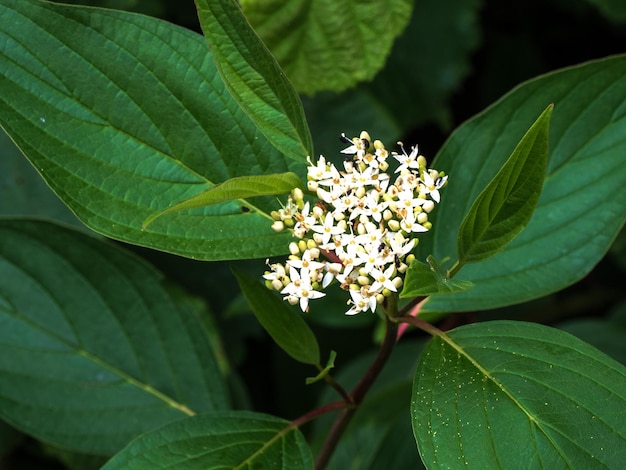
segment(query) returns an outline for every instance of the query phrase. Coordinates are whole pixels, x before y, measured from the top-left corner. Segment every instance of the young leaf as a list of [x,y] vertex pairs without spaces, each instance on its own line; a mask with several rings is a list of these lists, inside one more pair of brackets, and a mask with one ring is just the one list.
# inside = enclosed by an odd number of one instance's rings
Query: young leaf
[[449,279],[445,273],[437,269],[433,259],[429,257],[430,266],[426,264],[416,260],[410,265],[407,271],[403,289],[400,295],[401,298],[423,296],[428,296],[440,294],[452,294],[473,288],[473,284],[469,281]]
[[490,257],[502,250],[514,238],[518,235],[529,222],[540,196],[543,185],[548,157],[548,132],[553,105],[549,105],[522,138],[507,161],[474,202],[459,228],[458,243],[459,267],[468,262],[476,262]]
[[341,91],[353,86],[360,81],[371,80],[384,64],[394,40],[405,28],[411,16],[412,0],[394,0],[383,2],[353,2],[349,0],[291,0],[287,2],[280,0],[263,1],[245,0],[240,3],[246,16],[280,63],[297,90],[310,95],[323,90]]
[[227,92],[207,52],[206,40],[200,35],[160,20],[135,14],[29,0],[0,0],[0,124],[54,191],[87,226],[105,236],[198,259],[227,259],[261,257],[285,254],[291,234],[273,232],[269,215],[276,201],[261,197],[254,205],[233,201],[162,217],[142,232],[142,221],[177,202],[191,198],[233,177],[303,170],[304,156],[298,161],[281,156]]
[[200,415],[163,426],[136,439],[106,464],[101,470],[154,470],[178,468],[193,469],[223,468],[238,469],[251,468],[285,470],[301,470],[314,469],[310,448],[299,430],[289,426],[289,422],[272,416],[244,411],[225,411]]
[[521,461],[528,468],[621,468],[626,456],[626,368],[589,345],[566,333],[542,325],[509,321],[499,321],[464,326],[431,340],[423,354],[414,381],[411,414],[414,432],[422,458],[428,468],[518,468]]
[[254,278],[241,271],[233,269],[242,292],[260,323],[280,347],[295,360],[308,364],[316,365],[320,364],[320,352],[316,337],[304,319],[297,313],[288,308],[286,303]]
[[289,193],[293,189],[303,185],[300,179],[295,173],[289,172],[281,174],[258,176],[244,176],[230,179],[199,194],[191,198],[181,202],[163,211],[148,218],[143,225],[144,229],[157,218],[168,213],[188,209],[197,208],[229,201],[237,199],[245,199],[254,197],[283,194]]
[[527,128],[536,118],[537,111],[554,102],[556,111],[550,122],[550,154],[545,182],[539,202],[527,227],[496,256],[463,267],[459,275],[475,284],[474,289],[451,296],[434,296],[423,307],[420,313],[482,310],[521,302],[540,297],[568,286],[585,276],[604,255],[624,223],[626,211],[626,174],[624,168],[626,111],[626,56],[622,55],[577,66],[541,76],[518,87],[484,112],[462,125],[445,144],[433,165],[450,175],[449,183],[442,193],[442,201],[429,217],[434,225],[428,236],[423,238],[417,248],[422,257],[431,254],[438,260],[453,256],[456,251],[459,228],[472,203],[502,166]]
[[18,429],[41,440],[79,452],[110,455],[135,437],[157,426],[200,412],[224,409],[228,404],[225,386],[203,327],[184,302],[177,302],[163,286],[162,276],[144,262],[121,249],[75,231],[44,222],[2,220],[0,226],[0,416]]
[[310,133],[299,97],[277,62],[247,21],[236,2],[229,0],[195,0],[201,26],[220,74],[231,95],[264,135],[280,152],[293,159],[300,160],[314,153]]

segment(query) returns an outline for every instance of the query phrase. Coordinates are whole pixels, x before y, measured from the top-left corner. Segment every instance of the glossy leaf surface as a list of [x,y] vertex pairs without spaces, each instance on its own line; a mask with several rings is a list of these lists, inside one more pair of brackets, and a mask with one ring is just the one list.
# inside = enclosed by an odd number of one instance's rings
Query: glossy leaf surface
[[[295,173],[289,172],[287,173],[272,175],[262,175],[244,176],[230,179],[200,194],[189,199],[176,204],[162,212],[154,215],[145,221],[143,225],[144,229],[157,218],[169,213],[187,209],[191,209],[230,201],[238,199],[246,199],[255,197],[284,194],[288,193],[293,189],[302,186],[302,182]],[[250,210],[247,206],[241,206],[244,212]]]
[[288,428],[289,422],[267,415],[243,411],[233,411],[204,414],[170,424],[142,436],[133,442],[104,466],[102,470],[143,470],[149,468],[154,470],[175,468],[198,469],[228,468],[233,469],[251,469],[302,470],[313,469],[311,453],[307,443],[298,428]]
[[301,102],[295,90],[274,58],[244,17],[237,3],[231,0],[196,0],[200,23],[223,81],[233,97],[270,142],[285,155],[299,161],[313,154],[313,145]]
[[158,272],[128,252],[75,231],[44,222],[1,220],[0,225],[0,415],[18,429],[48,443],[81,452],[110,455],[138,435],[155,427],[198,412],[224,409],[228,404],[225,388],[204,329],[192,312],[167,291]]
[[553,106],[549,106],[539,117],[522,138],[511,155],[496,175],[479,195],[461,224],[458,237],[458,252],[460,264],[480,261],[490,257],[503,250],[506,245],[522,231],[530,219],[537,203],[543,186],[548,155],[548,129]]
[[276,208],[276,200],[262,198],[244,212],[239,200],[164,216],[142,232],[141,224],[150,216],[233,177],[303,170],[303,166],[279,153],[228,94],[207,51],[204,37],[163,21],[134,14],[28,0],[0,0],[0,123],[55,192],[88,227],[109,237],[194,258],[221,259],[260,257],[285,253],[290,235],[273,232],[269,212]]
[[591,346],[564,332],[537,324],[507,321],[499,321],[468,325],[451,331],[444,337],[435,337],[426,347],[415,376],[411,409],[414,431],[422,458],[428,468],[518,468],[521,461],[528,468],[619,468],[626,455],[626,368]]
[[274,340],[284,351],[297,361],[314,365],[320,364],[320,352],[316,337],[305,321],[295,309],[289,308],[288,304],[273,292],[268,289],[257,280],[241,271],[233,270],[234,274],[245,297],[259,321]]
[[439,271],[433,267],[416,260],[409,267],[407,271],[403,289],[400,295],[403,298],[409,297],[426,296],[441,294],[452,294],[464,291],[472,288],[473,284],[468,281],[448,278],[445,274]]
[[458,230],[472,203],[501,167],[537,115],[551,102],[555,105],[550,127],[550,155],[545,183],[537,208],[524,231],[495,256],[481,262],[465,265],[457,275],[474,283],[476,288],[451,296],[435,296],[424,305],[422,313],[485,309],[522,302],[562,289],[585,276],[604,255],[624,223],[626,211],[626,174],[623,170],[626,152],[626,56],[617,56],[548,74],[521,85],[485,111],[459,128],[444,145],[433,165],[451,176],[442,193],[442,201],[430,216],[434,228],[421,239],[418,248],[421,258],[433,253],[436,259],[455,258]]

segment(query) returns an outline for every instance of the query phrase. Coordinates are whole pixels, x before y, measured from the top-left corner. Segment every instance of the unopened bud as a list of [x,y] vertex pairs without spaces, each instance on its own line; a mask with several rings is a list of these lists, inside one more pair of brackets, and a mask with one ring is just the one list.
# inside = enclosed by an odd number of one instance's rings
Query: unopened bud
[[307,183],[307,189],[312,192],[317,192],[318,186],[318,182],[313,180],[309,180]]
[[296,202],[303,201],[304,197],[304,195],[303,191],[299,188],[294,188],[292,191],[292,193],[293,197]]
[[417,215],[417,222],[421,224],[423,224],[427,222],[428,220],[428,215],[426,212],[422,212]]
[[435,205],[434,201],[430,200],[426,200],[422,205],[422,209],[427,213],[430,213],[433,209],[435,206]]
[[370,278],[367,276],[359,276],[357,279],[358,284],[362,286],[369,285],[370,283]]
[[307,242],[304,240],[300,240],[299,242],[298,240],[298,245],[297,245],[300,252],[303,253],[307,248]]
[[279,221],[275,221],[271,226],[272,229],[277,232],[284,230],[285,226],[285,224],[281,221],[277,220]]
[[393,219],[388,221],[388,225],[389,229],[395,232],[399,231],[401,227],[399,221]]
[[403,282],[402,278],[398,276],[399,277],[395,277],[392,281],[393,285],[398,289],[402,286]]
[[292,255],[296,256],[300,254],[300,251],[297,243],[296,242],[292,242],[290,243],[289,244],[289,251]]

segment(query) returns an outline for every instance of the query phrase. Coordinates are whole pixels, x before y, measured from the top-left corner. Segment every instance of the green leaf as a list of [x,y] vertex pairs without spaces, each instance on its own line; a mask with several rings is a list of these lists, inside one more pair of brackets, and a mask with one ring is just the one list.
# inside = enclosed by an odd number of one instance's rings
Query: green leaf
[[626,56],[618,56],[551,73],[525,83],[458,129],[442,148],[433,166],[451,176],[442,194],[441,203],[429,216],[434,228],[421,238],[418,247],[420,257],[432,254],[437,260],[455,256],[459,228],[472,203],[498,171],[541,109],[551,102],[556,106],[550,125],[550,154],[545,184],[535,212],[524,231],[495,256],[479,263],[464,265],[458,275],[474,283],[474,289],[451,296],[434,296],[423,307],[421,313],[481,310],[522,302],[549,294],[570,285],[585,276],[604,255],[624,223],[626,211],[626,174],[623,170],[626,150]]
[[286,156],[300,161],[308,155],[313,155],[313,145],[301,102],[292,84],[287,78],[275,59],[249,24],[236,3],[231,0],[195,0],[201,26],[220,74],[231,95],[269,141]]
[[426,347],[415,375],[411,411],[414,432],[422,458],[428,468],[518,468],[522,461],[527,468],[621,468],[626,456],[626,368],[589,345],[568,334],[542,325],[508,321],[466,325],[434,339]]
[[188,257],[213,260],[272,256],[286,253],[291,234],[273,232],[269,212],[277,207],[273,198],[261,198],[253,204],[235,201],[164,216],[142,232],[142,221],[180,201],[191,198],[233,177],[304,170],[304,156],[297,161],[283,157],[253,124],[227,92],[208,54],[203,36],[159,20],[135,14],[27,0],[0,0],[0,124],[54,191],[88,227],[106,236]]
[[446,273],[440,270],[432,257],[428,257],[429,265],[416,260],[412,262],[407,271],[403,289],[400,295],[401,298],[423,296],[428,296],[440,294],[452,294],[464,291],[472,288],[473,284],[469,281],[459,280],[454,280],[447,277]]
[[118,450],[139,434],[171,421],[200,412],[224,409],[228,404],[225,387],[204,329],[185,303],[176,302],[164,287],[161,275],[144,262],[121,249],[75,231],[44,222],[1,220],[0,225],[0,416],[18,429],[46,442],[80,452],[109,455]]
[[190,469],[225,468],[239,469],[248,468],[286,470],[298,470],[313,469],[311,452],[304,438],[298,429],[289,426],[289,422],[272,416],[244,411],[233,411],[204,414],[173,423],[141,436],[108,462],[101,470],[132,470],[184,468]]
[[253,277],[241,271],[233,269],[241,290],[258,320],[273,339],[287,354],[297,361],[314,365],[320,364],[320,353],[317,339],[312,331],[300,314],[289,308],[287,304]]
[[466,263],[480,261],[490,257],[503,250],[508,243],[520,233],[529,222],[540,196],[543,185],[548,157],[548,134],[553,105],[549,105],[522,138],[507,161],[476,199],[460,225],[458,238],[459,267]]
[[275,56],[298,91],[309,95],[322,90],[341,91],[353,86],[358,82],[372,79],[384,64],[394,40],[404,29],[409,21],[413,2],[406,0],[395,0],[384,2],[354,2],[346,0],[291,0],[287,2],[280,0],[265,1],[243,0],[241,4],[246,16]]
[[289,193],[293,189],[303,185],[300,179],[295,173],[290,172],[281,174],[258,176],[244,176],[228,180],[200,194],[179,203],[163,211],[148,218],[143,225],[143,229],[157,218],[168,213],[211,205],[238,199],[245,199],[254,197],[283,194]]

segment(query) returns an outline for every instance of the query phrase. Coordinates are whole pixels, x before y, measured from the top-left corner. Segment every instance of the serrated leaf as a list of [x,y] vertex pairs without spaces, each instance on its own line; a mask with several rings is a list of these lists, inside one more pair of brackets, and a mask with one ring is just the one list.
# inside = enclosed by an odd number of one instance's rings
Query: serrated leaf
[[191,209],[239,199],[246,199],[255,197],[284,194],[288,193],[293,189],[303,185],[300,179],[295,173],[290,172],[281,174],[257,176],[244,176],[230,179],[199,194],[191,198],[181,202],[163,211],[148,218],[143,225],[144,229],[157,218],[169,213],[187,209]]
[[403,289],[400,295],[401,298],[423,296],[428,296],[440,294],[452,294],[464,291],[472,288],[473,284],[469,281],[451,279],[442,273],[425,263],[415,260],[409,267],[407,271]]
[[479,263],[464,265],[458,276],[475,283],[472,290],[454,295],[432,297],[422,308],[421,313],[480,310],[518,303],[543,296],[568,286],[585,276],[604,255],[624,223],[626,211],[626,173],[624,169],[626,148],[626,56],[618,56],[585,64],[548,74],[521,85],[494,105],[459,128],[442,148],[433,166],[449,174],[450,178],[437,208],[429,216],[434,228],[421,238],[417,250],[424,255],[433,254],[437,260],[454,256],[460,224],[472,203],[502,165],[535,117],[538,109],[553,101],[556,111],[550,123],[550,154],[545,184],[535,212],[525,230],[500,253]]
[[256,279],[241,271],[233,269],[241,290],[258,320],[278,345],[295,360],[308,364],[320,365],[320,353],[317,339],[308,325],[298,313],[288,308],[286,303],[264,286]]
[[508,321],[500,321],[463,326],[432,340],[426,348],[415,375],[411,411],[414,431],[420,452],[427,468],[518,468],[521,461],[528,468],[620,468],[626,455],[626,368],[589,345],[568,334],[542,325]]
[[553,105],[549,105],[522,138],[509,158],[495,176],[478,196],[463,220],[459,229],[457,246],[460,266],[467,263],[480,261],[490,257],[503,250],[507,244],[521,232],[528,223],[539,199],[543,185],[548,157],[548,132]]
[[140,230],[144,219],[233,177],[304,170],[304,155],[286,158],[274,148],[226,91],[207,52],[206,41],[201,35],[156,19],[128,13],[27,0],[0,0],[0,124],[54,191],[87,226],[105,236],[198,259],[229,259],[272,256],[285,253],[291,236],[287,233],[276,234],[270,227],[269,212],[275,208],[275,201],[264,197],[242,212],[242,202],[236,201],[165,216],[144,231]]
[[275,59],[249,24],[236,3],[231,0],[195,0],[201,26],[220,74],[231,95],[269,141],[284,154],[296,160],[301,160],[313,154],[313,145],[301,102],[292,84],[287,78]]
[[300,93],[313,94],[322,90],[342,91],[361,81],[372,79],[384,64],[394,40],[405,28],[411,15],[412,2],[408,0],[395,0],[384,2],[353,2],[345,0],[277,0],[267,1],[243,0],[241,4],[246,16],[277,59],[296,88]]
[[118,450],[134,437],[155,427],[199,412],[223,409],[228,405],[224,384],[203,327],[184,303],[175,301],[162,284],[162,276],[143,261],[116,247],[80,233],[45,222],[1,220],[0,225],[0,415],[18,429],[46,442],[80,452],[109,455]]
[[313,469],[311,452],[304,438],[298,429],[289,427],[289,422],[272,416],[244,411],[232,411],[204,414],[176,422],[141,436],[108,462],[101,470],[132,470],[184,468],[189,469],[225,468],[239,469],[248,468],[286,470],[300,470]]

